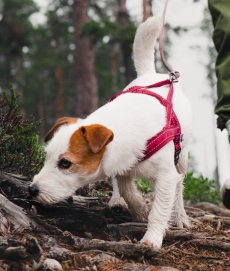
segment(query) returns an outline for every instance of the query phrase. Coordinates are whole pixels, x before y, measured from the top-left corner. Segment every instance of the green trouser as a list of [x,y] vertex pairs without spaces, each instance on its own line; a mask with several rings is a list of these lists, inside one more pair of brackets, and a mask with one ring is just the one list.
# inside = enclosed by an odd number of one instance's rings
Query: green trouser
[[215,107],[215,112],[218,116],[217,123],[217,127],[223,130],[225,127],[226,122],[230,119],[230,0],[208,0],[209,9],[211,14],[214,27],[213,38],[214,44],[218,54],[217,56],[215,69],[217,77],[217,103]]

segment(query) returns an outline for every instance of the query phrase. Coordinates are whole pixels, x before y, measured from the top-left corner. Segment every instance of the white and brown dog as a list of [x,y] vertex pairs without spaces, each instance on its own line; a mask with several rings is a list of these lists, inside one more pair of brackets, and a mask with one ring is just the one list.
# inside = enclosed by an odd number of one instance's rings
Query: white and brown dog
[[[190,103],[182,91],[179,83],[174,83],[173,108],[181,125],[181,130],[184,136],[184,140],[181,144],[181,151],[179,162],[175,166],[174,159],[175,146],[172,139],[156,153],[144,161],[141,161],[147,141],[162,130],[166,122],[166,114],[165,107],[158,100],[148,95],[127,93],[101,107],[85,119],[63,118],[58,120],[45,139],[50,141],[46,148],[46,162],[39,174],[35,176],[33,182],[29,188],[29,192],[41,202],[47,204],[51,204],[69,197],[79,188],[85,185],[109,176],[115,179],[115,190],[118,186],[120,195],[124,198],[133,217],[137,221],[145,221],[148,212],[142,197],[135,187],[132,178],[143,178],[155,184],[155,195],[151,211],[148,216],[148,228],[141,242],[156,248],[161,247],[164,234],[170,219],[180,227],[189,226],[188,219],[183,206],[183,178],[187,168],[188,146],[192,131],[192,112]],[[138,28],[134,42],[134,61],[138,76],[126,89],[135,85],[144,86],[168,79],[168,74],[159,74],[155,72],[154,57],[154,47],[161,25],[161,19],[157,17],[151,17]],[[166,85],[152,90],[163,97],[167,97],[170,87]]]

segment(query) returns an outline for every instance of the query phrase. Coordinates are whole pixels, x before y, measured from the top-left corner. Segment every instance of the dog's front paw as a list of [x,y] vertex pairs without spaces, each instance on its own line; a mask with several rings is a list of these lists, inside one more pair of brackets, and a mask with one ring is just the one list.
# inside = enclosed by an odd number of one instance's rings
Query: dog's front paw
[[179,217],[175,216],[172,221],[172,224],[180,228],[189,228],[190,226],[189,220],[187,215],[185,212],[183,215],[182,213]]
[[187,215],[184,215],[184,217],[183,215],[181,219],[182,221],[183,228],[185,228],[189,229],[190,227],[189,219]]
[[133,219],[133,221],[138,222],[147,222],[148,218],[149,210],[148,206],[145,204],[141,204],[143,205],[138,206],[138,208],[134,209],[129,209]]
[[154,234],[147,231],[144,236],[140,241],[140,243],[144,244],[151,247],[155,250],[159,250],[161,248],[163,240],[163,236],[155,236]]
[[120,208],[124,209],[128,209],[128,207],[124,199],[122,198],[124,197],[112,197],[109,202],[108,204],[111,209]]

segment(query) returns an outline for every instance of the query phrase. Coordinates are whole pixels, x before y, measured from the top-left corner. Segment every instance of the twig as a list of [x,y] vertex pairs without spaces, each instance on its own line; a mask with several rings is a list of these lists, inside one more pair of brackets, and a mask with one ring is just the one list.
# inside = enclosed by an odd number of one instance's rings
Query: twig
[[216,257],[203,255],[191,253],[180,249],[178,248],[176,248],[174,249],[182,253],[193,257],[200,258],[205,258],[219,260],[219,259],[223,259],[223,257]]
[[221,227],[221,221],[222,220],[218,219],[217,226],[216,230],[219,231]]
[[191,243],[202,246],[208,247],[212,247],[223,250],[228,250],[229,252],[230,247],[230,243],[223,242],[215,240],[201,239],[194,239],[189,241],[186,243]]
[[163,248],[161,251],[161,256],[163,256],[163,255],[168,253],[169,252],[173,249],[175,249],[175,245],[181,242],[182,241],[176,241],[178,242],[174,243],[171,245],[166,249]]
[[33,269],[35,271],[39,269],[42,265],[44,261],[44,258],[43,251],[36,238],[32,236],[28,236],[27,239],[31,240],[29,241],[34,241],[34,242],[36,245],[39,251],[40,258],[38,264],[37,262]]

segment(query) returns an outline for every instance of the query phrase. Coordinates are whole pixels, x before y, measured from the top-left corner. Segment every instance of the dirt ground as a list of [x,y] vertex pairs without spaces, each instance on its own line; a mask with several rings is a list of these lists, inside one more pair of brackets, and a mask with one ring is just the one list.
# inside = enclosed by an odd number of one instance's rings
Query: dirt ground
[[83,270],[114,271],[118,270],[169,271],[178,270],[215,271],[230,270],[230,210],[208,203],[202,203],[186,206],[186,211],[190,219],[191,226],[189,230],[169,226],[161,251],[155,251],[148,247],[138,243],[145,232],[147,223],[133,223],[129,213],[121,208],[109,209],[107,203],[111,195],[111,186],[106,182],[99,184],[80,190],[76,196],[66,202],[50,207],[43,206],[28,199],[12,197],[3,186],[1,193],[17,206],[31,219],[30,226],[20,230],[11,222],[12,214],[8,214],[0,203],[0,270],[21,271],[28,270],[62,270],[44,266],[45,259],[54,259],[61,264],[63,270]]

